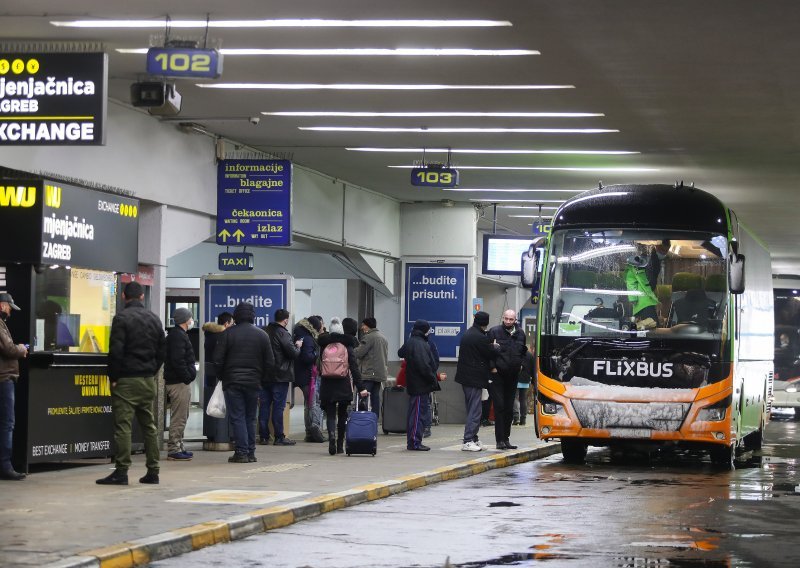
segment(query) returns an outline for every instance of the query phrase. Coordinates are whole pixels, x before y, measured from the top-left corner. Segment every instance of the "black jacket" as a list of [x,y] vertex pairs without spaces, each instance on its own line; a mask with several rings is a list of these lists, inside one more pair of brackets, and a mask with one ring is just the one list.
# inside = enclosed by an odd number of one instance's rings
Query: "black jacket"
[[165,361],[166,339],[162,321],[138,300],[131,300],[113,319],[110,335],[108,361],[108,375],[112,382],[128,377],[154,377]]
[[202,325],[204,336],[204,376],[206,388],[213,389],[216,384],[218,375],[214,361],[214,352],[218,339],[225,330],[225,327],[215,322],[208,322]]
[[294,385],[298,387],[304,387],[310,385],[312,370],[318,357],[319,351],[316,336],[316,331],[311,331],[313,328],[307,319],[303,319],[295,325],[293,332],[293,339],[302,341],[300,352],[294,363]]
[[409,338],[398,351],[398,356],[406,360],[406,388],[408,395],[413,396],[424,395],[441,389],[437,380],[437,365],[427,337],[422,331],[414,329]]
[[257,327],[249,321],[237,321],[236,325],[225,330],[218,338],[214,353],[214,360],[219,377],[222,381],[225,390],[232,386],[237,386],[250,390],[256,390],[260,389],[265,379],[273,373],[274,357],[269,338],[265,331]]
[[507,331],[502,324],[490,328],[487,334],[488,339],[492,342],[496,341],[500,348],[494,361],[494,365],[499,375],[504,378],[511,379],[516,382],[525,353],[527,350],[525,335],[520,326],[515,325],[511,332]]
[[269,337],[274,357],[274,372],[267,380],[267,382],[284,383],[288,383],[294,381],[294,361],[300,353],[300,349],[295,346],[290,333],[284,326],[277,322],[272,321],[268,324],[266,331]]
[[166,343],[167,343],[165,364],[164,371],[165,384],[178,384],[182,383],[187,384],[191,383],[196,378],[195,356],[191,342],[186,331],[181,326],[176,326],[168,330]]
[[474,325],[465,331],[460,342],[455,381],[465,386],[477,388],[487,388],[492,364],[498,352],[492,345],[487,335],[479,326]]
[[535,358],[531,352],[527,351],[523,359],[517,382],[520,383],[531,384],[536,368]]

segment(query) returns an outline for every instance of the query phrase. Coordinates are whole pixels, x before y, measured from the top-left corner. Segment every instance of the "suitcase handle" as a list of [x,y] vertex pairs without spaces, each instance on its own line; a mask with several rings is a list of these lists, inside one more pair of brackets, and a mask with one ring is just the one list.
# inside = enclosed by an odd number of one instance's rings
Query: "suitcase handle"
[[[353,389],[354,395],[354,401],[353,408],[354,406],[354,411],[359,412],[359,405],[361,398],[360,393],[353,384],[351,381],[351,385]],[[371,397],[369,394],[365,397],[367,404],[367,412],[371,412]]]

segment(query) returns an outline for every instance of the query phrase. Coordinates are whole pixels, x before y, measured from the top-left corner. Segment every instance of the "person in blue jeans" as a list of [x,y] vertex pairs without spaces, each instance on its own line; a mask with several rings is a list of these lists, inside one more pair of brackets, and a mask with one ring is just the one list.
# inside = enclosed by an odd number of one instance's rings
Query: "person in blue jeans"
[[428,340],[428,333],[431,327],[427,320],[417,320],[408,339],[398,351],[398,356],[406,360],[406,389],[410,398],[407,419],[407,449],[413,451],[427,451],[431,449],[422,443],[424,428],[423,418],[430,412],[430,393],[436,390],[440,390],[436,375],[437,364]]
[[267,326],[266,331],[269,338],[275,361],[274,372],[263,382],[259,397],[259,431],[260,435],[259,444],[265,445],[269,443],[268,419],[271,412],[274,437],[274,445],[293,446],[296,442],[286,437],[284,430],[283,417],[289,386],[294,377],[294,360],[299,356],[301,341],[293,342],[291,334],[288,330],[290,314],[287,310],[281,308],[275,311],[273,319]]

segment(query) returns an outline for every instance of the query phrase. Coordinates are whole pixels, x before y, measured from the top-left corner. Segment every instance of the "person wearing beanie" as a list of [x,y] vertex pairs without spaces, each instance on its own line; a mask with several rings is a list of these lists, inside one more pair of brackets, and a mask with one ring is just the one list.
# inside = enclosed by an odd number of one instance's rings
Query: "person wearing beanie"
[[483,311],[478,311],[474,316],[473,325],[464,332],[460,341],[455,379],[457,383],[461,384],[465,396],[466,412],[466,419],[463,440],[462,451],[480,452],[484,447],[479,441],[478,436],[481,420],[481,396],[482,390],[488,387],[491,367],[499,349],[492,344],[486,333],[486,329],[489,323],[489,314]]
[[168,404],[170,409],[169,430],[169,437],[167,449],[167,459],[177,461],[189,461],[194,455],[183,447],[183,439],[186,423],[188,419],[191,394],[190,385],[196,378],[195,355],[187,331],[193,327],[194,323],[192,312],[186,308],[182,307],[176,309],[171,317],[176,325],[168,330],[167,339],[167,350],[164,368],[164,377]]
[[430,398],[430,393],[441,389],[438,383],[436,374],[437,364],[428,340],[428,333],[432,326],[425,320],[416,320],[409,338],[398,351],[398,356],[404,359],[406,363],[406,390],[410,398],[407,419],[407,449],[413,451],[429,451],[429,447],[422,444],[424,428],[423,418],[425,414],[429,412]]
[[517,449],[509,440],[513,418],[513,409],[517,391],[518,378],[527,349],[526,335],[517,321],[515,310],[508,309],[503,312],[501,324],[491,328],[487,335],[491,342],[500,347],[491,370],[489,389],[494,404],[495,414],[495,434],[497,449]]
[[274,373],[274,356],[269,337],[265,331],[255,326],[255,310],[252,304],[244,302],[236,306],[233,315],[236,324],[222,332],[215,348],[213,360],[221,381],[235,445],[235,453],[227,461],[234,463],[249,463],[258,461],[255,455],[256,444],[255,428],[259,390],[263,382]]
[[380,419],[380,408],[382,384],[386,382],[388,375],[388,342],[384,335],[377,329],[377,323],[375,317],[367,317],[362,320],[361,327],[362,335],[360,343],[354,350],[355,355],[358,360],[362,379],[362,384],[370,395],[371,408]]
[[159,318],[143,305],[144,291],[141,285],[135,281],[127,284],[122,292],[126,307],[114,316],[110,332],[108,360],[108,374],[111,386],[112,415],[114,424],[115,470],[109,475],[95,482],[101,485],[128,485],[128,470],[131,464],[131,442],[132,420],[135,415],[144,438],[147,473],[138,482],[148,484],[159,484],[159,436],[152,410],[157,391],[156,375],[165,361],[166,351],[166,341],[163,324]]
[[317,368],[316,364],[319,353],[318,337],[323,328],[322,321],[318,316],[310,316],[297,322],[293,330],[293,339],[300,347],[300,352],[294,361],[294,386],[301,389],[304,399],[304,410],[305,442],[322,443],[326,440],[323,433],[323,413],[318,401]]

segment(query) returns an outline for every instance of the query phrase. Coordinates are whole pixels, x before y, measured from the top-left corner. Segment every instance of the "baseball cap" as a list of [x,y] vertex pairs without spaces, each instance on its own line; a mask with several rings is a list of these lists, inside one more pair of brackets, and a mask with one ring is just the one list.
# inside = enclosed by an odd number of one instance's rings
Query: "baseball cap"
[[0,302],[4,302],[8,303],[13,310],[20,310],[20,309],[14,302],[13,298],[10,293],[2,292],[4,293],[0,293]]

